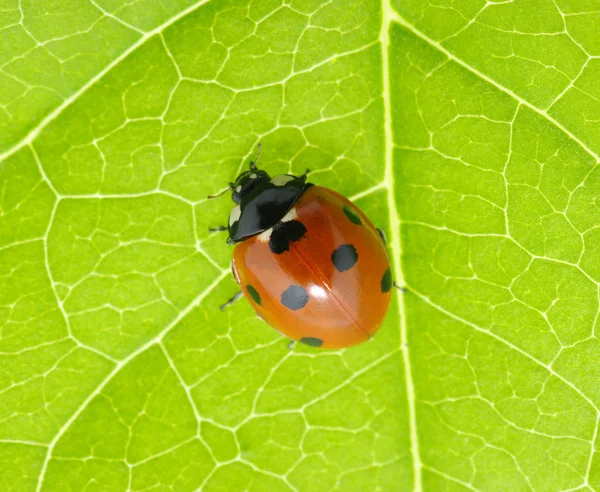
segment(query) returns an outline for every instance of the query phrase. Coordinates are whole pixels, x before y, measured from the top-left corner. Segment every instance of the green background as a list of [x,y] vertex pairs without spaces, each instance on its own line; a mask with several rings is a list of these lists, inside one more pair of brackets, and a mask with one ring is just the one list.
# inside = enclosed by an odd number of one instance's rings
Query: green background
[[[278,0],[232,1],[0,0],[0,470],[2,491],[222,490],[227,491],[600,490],[600,457],[596,450],[600,401],[600,343],[598,339],[600,260],[600,5],[597,0],[383,0]],[[373,342],[340,352],[294,347],[258,319],[244,300],[222,313],[217,307],[237,290],[229,272],[230,248],[207,228],[225,223],[231,201],[205,199],[222,188],[249,162],[259,141],[264,145],[260,164],[270,173],[314,171],[310,180],[348,195],[387,233],[396,279],[408,292],[396,295],[385,324]]]

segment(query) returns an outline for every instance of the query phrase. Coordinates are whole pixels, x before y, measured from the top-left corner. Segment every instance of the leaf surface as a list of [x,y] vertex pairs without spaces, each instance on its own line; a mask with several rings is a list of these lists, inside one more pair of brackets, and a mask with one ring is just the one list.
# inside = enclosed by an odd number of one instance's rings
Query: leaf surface
[[[438,1],[237,1],[71,0],[44,6],[29,0],[8,0],[0,10],[3,47],[0,57],[0,464],[5,490],[207,490],[592,490],[600,488],[600,463],[595,448],[598,437],[600,343],[596,337],[599,307],[600,77],[597,4],[591,0]],[[264,146],[260,164],[272,174],[311,171],[311,181],[345,193],[387,232],[396,281],[407,290],[395,296],[387,321],[374,341],[342,352],[294,346],[258,319],[244,300],[222,313],[217,307],[237,291],[228,269],[231,253],[222,235],[207,230],[226,222],[231,201],[205,199],[235,178],[253,156],[258,141]]]

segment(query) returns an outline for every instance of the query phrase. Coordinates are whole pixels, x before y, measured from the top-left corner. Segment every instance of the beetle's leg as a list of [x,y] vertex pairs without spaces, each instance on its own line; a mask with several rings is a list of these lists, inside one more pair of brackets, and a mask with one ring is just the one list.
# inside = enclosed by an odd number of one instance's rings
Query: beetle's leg
[[220,232],[227,231],[228,229],[228,227],[224,226],[220,226],[213,228],[209,228],[209,232],[213,233],[214,232]]
[[300,179],[304,182],[306,182],[308,175],[310,172],[309,168],[308,170],[307,168],[306,171],[298,178]]
[[387,244],[387,241],[386,236],[383,230],[378,228],[377,229],[377,230],[380,236],[384,243],[385,244]]
[[225,303],[218,307],[222,311],[228,306],[234,303],[239,299],[242,297],[242,291],[239,291]]
[[207,196],[207,199],[213,199],[217,198],[221,196],[229,191],[233,191],[234,189],[234,183],[229,182],[228,186],[229,187],[216,194]]
[[290,350],[292,350],[294,346],[295,342],[295,340],[291,340],[288,345],[287,348]]
[[230,266],[232,275],[237,284],[241,286],[241,283],[238,275],[237,274],[235,267],[234,269],[234,265],[233,258],[230,262]]
[[408,290],[404,287],[399,286],[394,280],[393,285],[394,287],[399,290],[403,293],[406,293],[407,291]]

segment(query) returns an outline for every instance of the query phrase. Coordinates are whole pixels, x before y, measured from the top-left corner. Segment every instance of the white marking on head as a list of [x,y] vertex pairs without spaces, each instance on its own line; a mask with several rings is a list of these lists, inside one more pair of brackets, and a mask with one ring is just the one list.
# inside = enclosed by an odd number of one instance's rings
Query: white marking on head
[[294,179],[295,179],[295,177],[290,175],[287,175],[283,174],[285,175],[280,175],[276,176],[271,179],[271,183],[275,185],[276,186],[283,186]]
[[236,192],[239,193],[241,192],[241,187],[242,189],[241,185],[238,185],[235,189]]
[[256,179],[257,178],[257,174],[255,173],[253,173],[248,176],[252,179]]
[[235,222],[239,220],[241,213],[241,209],[239,205],[236,205],[231,211],[229,219],[229,226],[230,226]]

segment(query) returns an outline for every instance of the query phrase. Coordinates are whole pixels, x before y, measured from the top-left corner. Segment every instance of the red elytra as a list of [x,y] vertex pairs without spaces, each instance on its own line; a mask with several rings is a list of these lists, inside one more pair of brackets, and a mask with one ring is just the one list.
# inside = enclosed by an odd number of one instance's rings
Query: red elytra
[[251,162],[250,170],[243,173],[230,186],[236,207],[231,212],[228,229],[230,236],[228,242],[236,244],[231,269],[244,295],[261,318],[278,331],[293,340],[320,348],[344,348],[364,342],[376,334],[384,319],[391,300],[392,274],[383,236],[359,208],[343,196],[332,190],[306,183],[306,176],[282,175],[271,178]]

